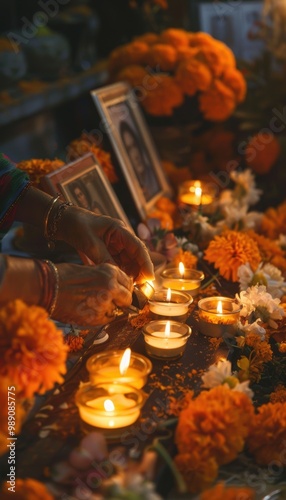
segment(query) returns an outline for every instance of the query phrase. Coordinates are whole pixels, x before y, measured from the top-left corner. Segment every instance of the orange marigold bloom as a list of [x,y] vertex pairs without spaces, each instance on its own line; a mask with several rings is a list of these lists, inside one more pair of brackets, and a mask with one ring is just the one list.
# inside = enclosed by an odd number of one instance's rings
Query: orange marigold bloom
[[176,212],[177,208],[177,205],[170,199],[164,196],[163,196],[155,203],[156,208],[162,211],[164,211],[172,215]]
[[146,43],[147,45],[151,45],[155,44],[159,42],[159,35],[156,34],[151,32],[148,32],[136,37],[136,41],[138,41]]
[[196,56],[197,60],[202,62],[208,66],[213,76],[217,77],[221,76],[225,68],[225,63],[220,49],[215,42],[211,45],[203,45],[199,47],[199,50]]
[[24,171],[28,174],[31,181],[34,185],[38,187],[41,181],[41,178],[47,174],[60,168],[65,164],[62,160],[55,158],[54,160],[46,159],[34,159],[22,161],[17,164],[17,168]]
[[175,47],[176,49],[180,47],[188,46],[189,45],[189,41],[187,33],[184,30],[180,29],[173,28],[169,28],[169,29],[164,30],[159,37],[160,43],[168,44]]
[[[270,402],[273,403],[278,403],[276,402],[282,403],[286,403],[286,388],[282,385],[280,383],[270,395]],[[283,344],[285,344],[285,348],[286,347],[286,343]],[[286,348],[285,350],[284,352],[286,352]]]
[[281,152],[281,148],[280,144],[278,140],[273,133],[269,131],[270,132],[260,132],[254,136],[250,139],[245,150],[245,158],[247,165],[251,167],[254,172],[260,174],[267,174],[271,169],[274,165],[278,158]]
[[236,103],[234,94],[232,90],[227,87],[224,83],[219,80],[215,80],[210,88],[206,92],[202,92],[199,96],[199,103],[200,109],[206,119],[214,121],[222,121],[227,119],[233,112],[235,108]]
[[64,344],[62,333],[48,317],[47,312],[40,306],[27,306],[22,300],[15,300],[0,309],[0,356],[1,360],[0,375],[4,377],[8,377],[15,386],[18,397],[32,397],[36,392],[41,394],[53,387],[56,382],[61,383],[63,380],[62,376],[66,371],[67,348]]
[[237,272],[239,267],[243,264],[249,263],[252,269],[256,269],[261,260],[259,249],[255,241],[247,235],[247,234],[235,231],[225,231],[222,235],[214,237],[205,251],[205,259],[209,262],[213,264],[216,269],[218,269],[221,275],[228,280],[235,282],[238,280]]
[[208,67],[204,64],[194,59],[180,61],[176,71],[175,78],[178,83],[185,94],[192,96],[198,91],[203,91],[207,90],[210,86],[212,81],[212,75]]
[[147,43],[140,41],[135,40],[128,44],[123,45],[116,48],[112,51],[109,57],[108,63],[110,72],[113,73],[119,69],[128,65],[133,64],[144,64],[146,55],[149,50]]
[[188,33],[189,46],[192,47],[208,46],[212,46],[214,42],[214,38],[209,34],[205,32],[197,32],[193,33]]
[[82,348],[84,344],[84,339],[81,337],[76,335],[68,334],[64,336],[64,342],[68,347],[69,352],[76,352],[82,349]]
[[150,48],[148,53],[146,56],[146,63],[161,72],[174,70],[177,60],[177,53],[174,47],[170,45],[162,44],[155,44]]
[[286,403],[276,402],[278,403],[270,403],[263,405],[259,408],[257,413],[252,421],[251,431],[248,437],[247,444],[250,452],[253,454],[258,465],[268,465],[274,461],[281,463],[281,456],[284,456],[286,436]]
[[218,484],[204,492],[200,495],[199,500],[255,500],[256,494],[255,490],[247,487],[233,486],[225,486],[224,483],[218,483]]
[[262,235],[260,235],[253,230],[248,230],[247,233],[251,239],[253,239],[257,244],[259,248],[262,262],[271,262],[272,264],[274,256],[284,257],[284,253],[282,249],[276,244],[276,242]]
[[25,479],[19,479],[21,478],[15,480],[15,492],[11,493],[8,489],[9,485],[7,481],[3,484],[1,492],[1,500],[11,500],[11,496],[15,500],[54,500],[54,496],[47,490],[45,485],[34,479],[29,478]]
[[236,100],[236,102],[241,102],[245,99],[247,88],[246,81],[244,77],[240,71],[234,68],[228,68],[224,70],[224,71],[222,79],[223,83],[224,83],[233,90]]
[[[174,459],[186,482],[190,492],[195,493],[211,484],[216,477],[219,466],[230,462],[235,459],[244,446],[250,427],[254,412],[251,400],[244,394],[221,385],[210,390],[201,392],[180,414],[175,435],[175,440],[178,450],[178,454]],[[203,467],[204,462],[208,467]]]
[[148,219],[152,218],[154,219],[158,219],[160,223],[160,228],[165,229],[171,231],[174,227],[174,223],[172,218],[170,214],[162,210],[157,209],[153,209],[148,215]]
[[286,353],[286,340],[285,342],[281,342],[279,345],[279,352],[284,353]]
[[218,48],[220,52],[220,56],[224,67],[235,68],[236,66],[236,60],[234,54],[230,48],[223,42],[219,40],[215,39],[215,44],[217,48]]
[[178,267],[180,262],[184,263],[185,268],[191,269],[195,269],[197,265],[197,257],[189,251],[184,251],[181,247],[178,252],[175,256],[171,263],[175,265],[175,267]]
[[252,382],[258,382],[261,378],[262,373],[265,363],[272,360],[273,354],[271,347],[267,339],[262,341],[260,336],[255,333],[249,333],[245,339],[245,344],[248,346],[254,348],[249,358],[248,377]]
[[285,233],[286,221],[286,200],[276,208],[270,207],[272,208],[267,209],[263,216],[261,223],[261,230],[265,236],[271,239],[278,239],[279,235]]
[[136,64],[125,67],[118,72],[114,78],[115,81],[127,81],[133,87],[142,86],[142,84],[144,88],[144,82],[147,77],[148,79],[148,74],[144,68],[141,66]]
[[161,74],[154,77],[155,86],[148,91],[147,89],[145,98],[141,100],[142,105],[147,112],[153,115],[159,116],[162,115],[172,115],[174,109],[182,104],[184,100],[183,93],[182,91],[175,81],[170,77],[166,75]]

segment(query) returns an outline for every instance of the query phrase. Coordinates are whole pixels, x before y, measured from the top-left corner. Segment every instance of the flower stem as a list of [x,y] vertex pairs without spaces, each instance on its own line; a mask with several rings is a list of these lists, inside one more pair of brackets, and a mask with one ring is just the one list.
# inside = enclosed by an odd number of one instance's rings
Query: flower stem
[[220,284],[218,281],[218,279],[219,273],[214,274],[216,275],[212,275],[210,279],[205,283],[201,286],[201,289],[204,289],[208,287],[212,282],[216,281]]
[[176,482],[178,492],[181,493],[186,493],[187,489],[186,484],[181,474],[175,464],[172,458],[164,446],[160,443],[159,438],[155,438],[150,448],[151,449],[157,452],[159,456],[161,456],[166,464],[168,465],[173,475]]

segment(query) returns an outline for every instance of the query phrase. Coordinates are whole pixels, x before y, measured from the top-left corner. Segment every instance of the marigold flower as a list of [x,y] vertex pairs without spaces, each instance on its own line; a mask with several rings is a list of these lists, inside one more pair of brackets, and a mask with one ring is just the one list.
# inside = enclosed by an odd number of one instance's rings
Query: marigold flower
[[[280,383],[270,395],[270,402],[273,403],[286,403],[286,388],[282,385]],[[285,347],[285,351],[283,352],[286,352],[286,344],[284,341]],[[279,350],[281,353],[280,349],[280,345],[279,348]]]
[[286,200],[276,208],[270,207],[272,208],[267,209],[263,216],[261,223],[261,230],[264,235],[271,239],[275,239],[279,238],[279,235],[285,233],[286,221]]
[[142,42],[146,43],[147,45],[151,45],[155,44],[159,42],[159,35],[155,34],[157,33],[148,32],[136,37],[136,40]]
[[220,56],[224,67],[235,68],[236,64],[236,62],[234,54],[230,48],[223,42],[219,40],[215,39],[214,41],[216,45],[220,52]]
[[193,254],[189,251],[184,251],[181,247],[178,252],[175,256],[172,261],[172,265],[173,263],[175,267],[178,267],[180,262],[182,262],[187,269],[195,269],[197,265],[198,258]]
[[132,64],[144,64],[146,55],[149,50],[147,43],[140,41],[135,40],[128,44],[120,46],[114,49],[111,53],[108,60],[109,70],[112,73],[125,66]]
[[60,168],[65,164],[62,160],[55,158],[54,160],[46,159],[34,159],[22,161],[17,164],[17,168],[26,172],[29,176],[30,180],[34,185],[38,187],[41,181],[41,178],[47,174]]
[[276,242],[264,236],[259,234],[252,230],[248,230],[247,233],[250,238],[256,242],[259,248],[262,262],[270,262],[274,265],[273,259],[275,256],[284,257],[284,253],[282,249],[278,246]]
[[159,38],[160,39],[160,43],[168,44],[175,47],[175,48],[187,46],[189,45],[189,41],[187,33],[184,30],[180,29],[173,28],[169,28],[169,29],[164,30],[161,34]]
[[152,45],[146,57],[146,63],[152,67],[157,69],[158,68],[160,72],[169,71],[174,70],[177,60],[177,53],[174,47],[164,44],[160,43]]
[[222,79],[223,83],[227,85],[230,89],[232,89],[235,95],[236,101],[237,102],[241,102],[245,99],[247,88],[246,82],[241,72],[234,68],[228,68],[224,70]]
[[67,346],[64,345],[63,336],[61,330],[57,329],[53,321],[49,320],[47,312],[42,307],[34,306],[27,306],[22,300],[15,300],[0,309],[0,356],[1,360],[0,373],[2,377],[8,377],[15,386],[18,397],[31,397],[37,392],[41,394],[53,387],[56,382],[61,383],[63,380],[62,376],[66,371]]
[[164,211],[157,209],[153,209],[148,215],[148,219],[156,219],[159,221],[161,229],[165,229],[171,231],[174,227],[174,223],[172,218],[170,214]]
[[253,454],[258,465],[268,465],[274,461],[281,464],[281,456],[284,456],[286,436],[286,403],[276,402],[278,403],[268,403],[258,408],[258,412],[252,420],[251,432],[249,434],[247,443],[250,453]]
[[174,203],[171,199],[166,197],[167,196],[163,196],[159,198],[155,205],[157,209],[164,211],[172,215],[176,212],[177,208],[176,203]]
[[[207,391],[203,391],[180,413],[175,436],[175,440],[178,450],[178,454],[174,459],[186,482],[190,492],[194,493],[211,484],[216,477],[219,466],[230,462],[235,459],[244,446],[245,440],[248,435],[254,411],[251,401],[245,394],[232,390],[228,387],[219,386]],[[203,466],[204,462],[207,466]]]
[[256,494],[255,490],[247,487],[237,486],[225,486],[224,483],[218,483],[218,484],[202,493],[199,498],[199,500],[223,500],[221,499],[228,500],[255,500]]
[[208,46],[212,46],[214,42],[214,38],[209,34],[205,32],[197,32],[193,33],[188,33],[189,46],[192,47]]
[[64,342],[68,347],[69,352],[76,352],[82,349],[82,348],[84,344],[84,339],[81,337],[76,335],[68,334],[64,336]]
[[184,60],[180,62],[177,68],[175,78],[178,83],[185,94],[192,96],[199,90],[205,91],[210,87],[212,80],[212,75],[208,67],[204,64],[194,59],[190,60]]
[[115,81],[125,81],[129,83],[132,87],[143,86],[144,88],[144,82],[147,77],[148,79],[148,74],[144,68],[142,66],[133,64],[135,65],[133,65],[127,66],[123,68],[118,72],[114,78]]
[[153,78],[157,85],[146,91],[146,96],[141,102],[145,110],[150,114],[159,116],[162,115],[172,115],[174,109],[182,104],[184,99],[182,91],[175,81],[169,76],[160,74]]
[[256,269],[261,259],[258,247],[255,241],[246,234],[235,231],[227,231],[219,236],[215,236],[205,251],[205,258],[208,262],[213,263],[215,268],[218,269],[221,275],[228,280],[235,282],[239,279],[237,273],[239,267],[248,261],[252,269]]
[[245,149],[245,158],[246,162],[253,170],[255,172],[259,174],[267,174],[271,169],[274,165],[278,158],[281,152],[281,148],[280,144],[278,140],[273,133],[269,131],[270,132],[260,132],[251,138],[248,143]]
[[8,490],[9,485],[7,481],[3,484],[1,492],[1,500],[11,500],[12,495],[14,500],[54,500],[54,496],[47,490],[45,485],[34,479],[29,478],[25,479],[19,479],[21,478],[15,480],[15,490],[11,496],[11,491]]
[[204,115],[206,119],[213,121],[222,121],[227,119],[231,115],[235,108],[236,103],[234,94],[232,90],[227,87],[224,83],[219,80],[215,80],[210,88],[206,92],[202,92],[199,96],[199,101],[200,109]]

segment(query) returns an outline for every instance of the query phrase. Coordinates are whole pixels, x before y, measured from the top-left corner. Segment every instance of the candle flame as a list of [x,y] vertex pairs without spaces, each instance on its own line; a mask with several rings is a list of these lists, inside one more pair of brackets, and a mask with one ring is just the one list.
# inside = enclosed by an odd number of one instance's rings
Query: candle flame
[[219,300],[217,306],[217,313],[222,314],[223,310],[222,305],[222,301]]
[[155,290],[152,282],[147,281],[141,285],[140,288],[140,289],[142,292],[148,299],[152,298],[153,295]]
[[195,196],[200,199],[202,195],[202,188],[200,187],[195,187]]
[[184,277],[185,268],[183,262],[180,262],[179,265],[179,272],[182,278]]
[[131,355],[131,349],[129,348],[127,348],[124,352],[120,362],[119,369],[121,375],[124,375],[129,367]]
[[108,399],[106,399],[103,404],[104,405],[104,409],[108,412],[114,411],[115,407],[112,401]]
[[170,321],[167,321],[165,328],[165,337],[168,338],[170,337]]
[[171,290],[169,287],[167,290],[166,299],[169,303],[171,300]]

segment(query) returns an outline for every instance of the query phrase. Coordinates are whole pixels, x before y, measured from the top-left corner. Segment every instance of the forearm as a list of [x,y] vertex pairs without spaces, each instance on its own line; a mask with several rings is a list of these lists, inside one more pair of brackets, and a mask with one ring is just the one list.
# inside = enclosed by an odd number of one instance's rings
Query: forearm
[[35,261],[31,259],[26,259],[0,255],[0,267],[1,271],[0,278],[0,306],[10,301],[17,299],[21,299],[27,303],[36,305],[40,304],[42,294],[41,285],[41,277],[39,269]]

